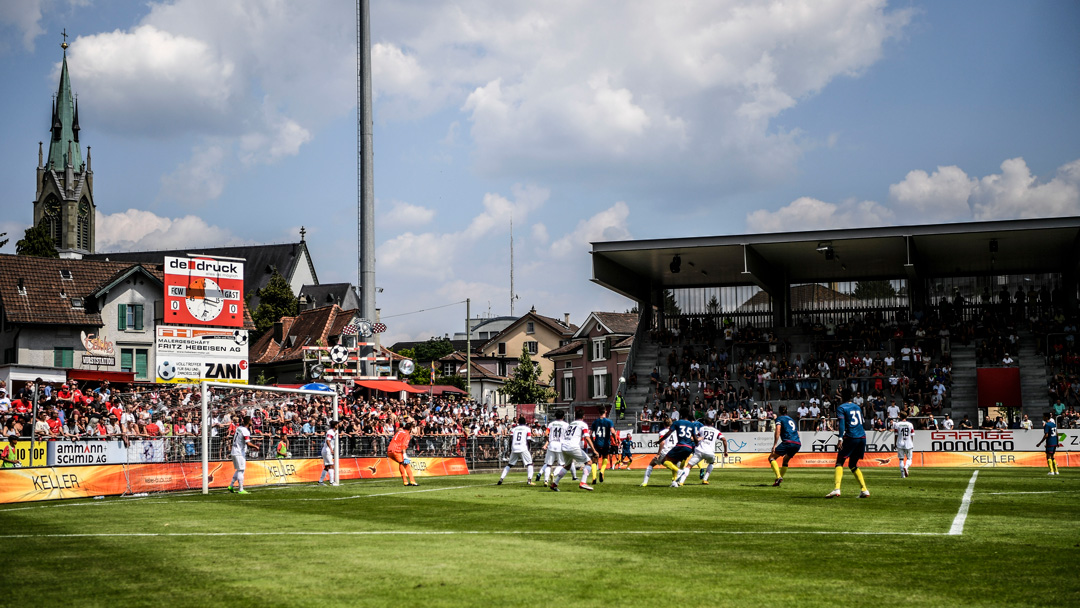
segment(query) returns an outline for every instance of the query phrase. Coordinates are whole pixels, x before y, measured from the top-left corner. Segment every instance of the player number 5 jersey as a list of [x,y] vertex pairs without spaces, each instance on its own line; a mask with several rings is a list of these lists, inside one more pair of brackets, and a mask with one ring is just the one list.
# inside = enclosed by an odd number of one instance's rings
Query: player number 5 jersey
[[511,450],[514,452],[525,452],[529,451],[528,446],[528,440],[531,436],[531,429],[527,426],[522,426],[518,425],[511,429],[511,435],[512,439]]
[[589,436],[589,430],[587,425],[582,420],[576,420],[568,426],[563,441],[563,451],[581,449],[583,446],[582,439]]

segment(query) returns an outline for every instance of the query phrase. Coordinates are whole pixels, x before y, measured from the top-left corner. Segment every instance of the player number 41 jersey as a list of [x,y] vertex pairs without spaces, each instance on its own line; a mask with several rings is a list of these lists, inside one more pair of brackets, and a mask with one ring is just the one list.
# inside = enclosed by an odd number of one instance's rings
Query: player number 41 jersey
[[589,430],[587,425],[581,420],[576,420],[568,425],[563,441],[563,450],[570,450],[581,449],[583,445],[582,439],[589,436]]
[[562,442],[565,435],[568,425],[565,421],[557,420],[549,423],[547,427],[548,433],[548,450],[554,452],[559,452],[562,448]]
[[511,431],[512,443],[511,450],[515,452],[528,452],[528,441],[531,436],[531,431],[529,427],[520,425],[514,427]]

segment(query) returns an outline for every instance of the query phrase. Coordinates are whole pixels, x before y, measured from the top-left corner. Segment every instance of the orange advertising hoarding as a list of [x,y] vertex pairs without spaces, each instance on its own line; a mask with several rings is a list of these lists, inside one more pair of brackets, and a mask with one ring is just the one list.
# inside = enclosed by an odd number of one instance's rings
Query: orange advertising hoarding
[[[201,463],[170,463],[166,464],[144,464],[0,469],[0,503],[37,501],[152,492],[202,489]],[[254,486],[284,483],[309,483],[317,481],[323,468],[321,459],[283,459],[276,460],[248,461],[245,473],[245,486]],[[343,458],[340,462],[340,479],[392,478],[399,474],[387,458]],[[469,474],[465,458],[411,458],[415,476],[426,477]],[[230,483],[234,470],[232,462],[211,462],[209,487],[224,488]]]

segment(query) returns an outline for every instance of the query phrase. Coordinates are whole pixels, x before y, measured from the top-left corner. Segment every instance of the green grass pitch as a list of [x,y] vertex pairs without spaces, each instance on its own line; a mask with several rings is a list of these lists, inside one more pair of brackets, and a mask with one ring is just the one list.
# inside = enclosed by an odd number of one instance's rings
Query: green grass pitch
[[962,534],[951,534],[972,470],[918,469],[906,480],[895,470],[864,470],[873,497],[858,500],[858,486],[847,471],[841,499],[824,499],[832,484],[832,469],[792,469],[781,488],[773,488],[769,470],[717,470],[706,487],[692,474],[684,488],[669,488],[670,472],[656,469],[649,488],[640,488],[642,472],[614,471],[590,494],[565,478],[562,493],[523,485],[524,473],[516,468],[502,487],[493,474],[421,479],[419,488],[404,488],[395,480],[347,482],[340,487],[290,486],[252,489],[246,497],[225,492],[0,505],[0,531],[5,555],[0,573],[5,605],[148,606],[553,606],[1080,606],[1080,475],[1068,470],[1054,478],[1037,469],[979,470]]

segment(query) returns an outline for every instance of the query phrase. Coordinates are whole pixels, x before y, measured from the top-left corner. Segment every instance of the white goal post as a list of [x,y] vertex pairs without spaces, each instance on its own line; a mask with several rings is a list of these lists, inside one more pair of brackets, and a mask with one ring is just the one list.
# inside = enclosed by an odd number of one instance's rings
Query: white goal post
[[[285,394],[308,395],[318,397],[327,397],[332,396],[333,404],[333,421],[339,420],[339,396],[336,390],[327,391],[304,389],[295,389],[266,386],[207,381],[202,381],[200,385],[201,399],[201,460],[202,494],[209,494],[209,467],[211,414],[209,400],[211,387],[219,387],[234,390],[271,392],[277,394]],[[335,463],[332,484],[338,486],[340,474],[339,470],[340,459],[339,440],[335,434],[334,459]]]

